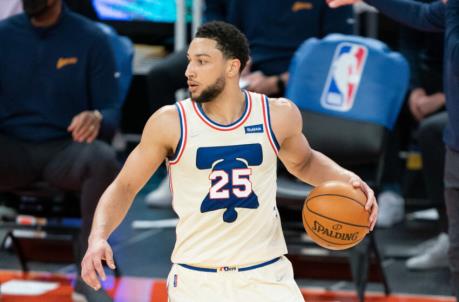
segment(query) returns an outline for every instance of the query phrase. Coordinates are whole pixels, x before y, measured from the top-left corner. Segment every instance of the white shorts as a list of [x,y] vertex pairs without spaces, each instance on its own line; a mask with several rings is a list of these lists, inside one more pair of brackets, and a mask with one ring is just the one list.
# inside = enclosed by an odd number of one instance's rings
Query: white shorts
[[286,257],[282,256],[279,260],[268,265],[245,271],[236,271],[230,270],[222,272],[211,272],[199,271],[183,267],[177,264],[173,264],[167,280],[169,302],[243,302],[247,301],[254,302],[304,302],[303,297],[294,279],[292,266],[290,262]]

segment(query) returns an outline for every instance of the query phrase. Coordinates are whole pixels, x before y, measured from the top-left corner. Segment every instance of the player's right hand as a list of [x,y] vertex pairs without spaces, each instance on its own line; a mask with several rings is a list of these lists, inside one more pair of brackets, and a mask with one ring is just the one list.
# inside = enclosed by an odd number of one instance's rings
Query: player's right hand
[[113,258],[113,253],[111,248],[107,241],[103,239],[99,239],[93,241],[89,243],[88,249],[82,261],[81,277],[87,284],[96,290],[100,289],[101,285],[99,279],[105,280],[106,276],[102,264],[102,260],[105,260],[107,264],[111,269],[115,269],[115,266]]
[[326,0],[327,4],[332,8],[335,8],[347,5],[351,5],[361,1],[362,0]]

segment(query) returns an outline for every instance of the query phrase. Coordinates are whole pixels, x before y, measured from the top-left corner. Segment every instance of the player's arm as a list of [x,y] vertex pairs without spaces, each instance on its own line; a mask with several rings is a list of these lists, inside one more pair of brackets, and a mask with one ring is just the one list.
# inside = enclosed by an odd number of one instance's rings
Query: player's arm
[[172,154],[180,136],[180,127],[178,113],[175,106],[165,106],[156,112],[148,121],[144,129],[141,140],[137,147],[131,152],[118,176],[106,190],[101,197],[95,213],[91,232],[88,242],[88,249],[82,263],[82,276],[84,281],[96,290],[100,288],[100,283],[95,272],[104,280],[105,276],[100,260],[106,260],[110,268],[115,268],[111,249],[107,242],[108,237],[121,222],[125,216],[133,201],[135,196],[168,155]]
[[353,173],[343,168],[322,153],[311,148],[307,140],[302,131],[302,116],[297,106],[287,99],[270,99],[270,109],[273,129],[280,145],[279,158],[290,173],[305,182],[315,186],[329,180],[339,180],[348,182],[354,179],[360,179]]
[[[378,9],[381,13],[407,26],[409,26],[422,31],[435,31],[433,32],[443,31],[445,27],[444,16],[445,18],[445,6],[442,1],[438,1],[431,3],[424,3],[413,0],[365,0],[366,3]],[[335,8],[345,5],[354,4],[362,0],[326,0],[331,8]]]
[[370,221],[370,229],[372,230],[376,221],[378,207],[377,206],[373,190],[354,173],[343,168],[322,153],[311,148],[306,138],[302,132],[302,117],[298,108],[290,101],[286,99],[272,99],[270,102],[270,110],[273,130],[280,145],[279,158],[290,173],[305,182],[315,186],[329,180],[338,180],[351,183],[355,187],[360,187],[367,197],[366,209],[371,210]]

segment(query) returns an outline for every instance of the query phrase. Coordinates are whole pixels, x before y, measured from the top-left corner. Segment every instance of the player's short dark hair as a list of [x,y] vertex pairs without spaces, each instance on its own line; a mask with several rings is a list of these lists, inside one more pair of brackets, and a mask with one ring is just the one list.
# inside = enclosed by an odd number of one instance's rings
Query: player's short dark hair
[[234,59],[234,58],[239,60],[241,64],[240,69],[240,73],[244,68],[249,59],[249,45],[247,39],[244,34],[231,24],[220,21],[213,21],[204,24],[198,28],[195,38],[206,38],[214,40],[217,42],[217,47],[223,54],[227,58]]

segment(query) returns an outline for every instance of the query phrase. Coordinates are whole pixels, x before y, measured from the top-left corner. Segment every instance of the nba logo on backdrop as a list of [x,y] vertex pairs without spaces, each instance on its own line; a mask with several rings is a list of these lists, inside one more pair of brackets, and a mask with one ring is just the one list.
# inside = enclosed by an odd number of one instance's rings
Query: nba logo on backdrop
[[345,42],[347,43],[342,43],[337,46],[330,68],[327,79],[321,99],[321,105],[328,109],[339,111],[348,111],[353,107],[354,101],[360,82],[362,74],[364,69],[368,51],[366,47],[362,45]]

